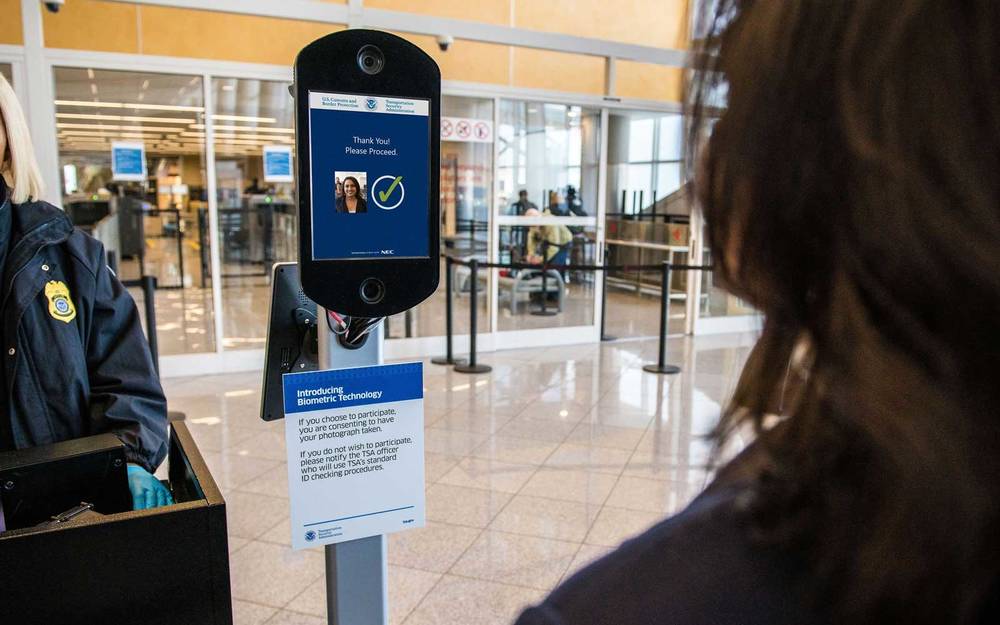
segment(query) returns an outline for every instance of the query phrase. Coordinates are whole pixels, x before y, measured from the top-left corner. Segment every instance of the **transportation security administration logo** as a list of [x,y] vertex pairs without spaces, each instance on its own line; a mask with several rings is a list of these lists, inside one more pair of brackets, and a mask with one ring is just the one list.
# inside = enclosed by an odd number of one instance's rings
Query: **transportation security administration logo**
[[378,102],[376,99],[372,98],[367,98],[366,101],[366,105],[368,109],[373,111],[377,109]]
[[76,311],[71,299],[69,290],[66,284],[61,281],[51,281],[46,284],[45,290],[45,294],[49,301],[49,309],[50,315],[54,318],[62,321],[68,323],[75,319]]

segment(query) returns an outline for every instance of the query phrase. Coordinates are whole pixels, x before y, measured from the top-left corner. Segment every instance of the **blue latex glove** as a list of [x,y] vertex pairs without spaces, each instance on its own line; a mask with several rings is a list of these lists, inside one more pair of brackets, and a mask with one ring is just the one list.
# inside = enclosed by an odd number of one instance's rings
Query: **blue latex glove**
[[128,486],[133,498],[133,510],[141,510],[174,504],[171,494],[163,484],[141,466],[129,463],[127,467]]

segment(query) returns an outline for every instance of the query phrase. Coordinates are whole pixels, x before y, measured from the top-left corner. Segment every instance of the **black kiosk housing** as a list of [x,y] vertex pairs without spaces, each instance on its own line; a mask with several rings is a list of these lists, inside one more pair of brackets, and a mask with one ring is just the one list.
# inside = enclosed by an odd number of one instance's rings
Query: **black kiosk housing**
[[[231,598],[225,502],[183,421],[171,423],[169,450],[169,485],[176,503],[165,507],[100,515],[91,513],[60,523],[52,523],[0,533],[0,622],[21,625],[87,623],[162,625],[231,625],[233,619]],[[81,439],[48,446],[53,456],[66,457],[66,445],[70,451],[103,442]],[[44,449],[34,450],[33,462],[42,462]]]
[[[360,29],[352,29],[323,37],[304,48],[297,57],[295,67],[297,185],[299,216],[301,281],[306,294],[319,305],[346,315],[369,318],[384,317],[402,312],[417,305],[436,290],[440,275],[439,256],[440,218],[438,173],[440,158],[440,71],[434,60],[412,43],[389,33]],[[429,102],[427,154],[406,154],[408,160],[426,158],[426,222],[427,256],[375,257],[329,259],[314,258],[313,239],[313,196],[311,149],[343,150],[344,146],[322,145],[312,135],[310,94],[351,94],[363,98],[412,98]],[[370,202],[375,193],[369,189],[369,211],[379,211]],[[347,228],[363,228],[365,222],[356,220]],[[413,237],[423,237],[423,232],[414,232]],[[425,198],[414,197],[419,206]]]

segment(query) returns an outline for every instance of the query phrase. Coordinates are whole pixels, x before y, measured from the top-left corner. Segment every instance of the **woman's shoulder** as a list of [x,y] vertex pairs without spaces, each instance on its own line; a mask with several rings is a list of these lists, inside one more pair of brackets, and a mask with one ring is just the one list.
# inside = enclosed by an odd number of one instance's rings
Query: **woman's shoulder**
[[712,485],[680,514],[660,522],[601,559],[573,575],[541,604],[525,613],[518,625],[555,625],[583,623],[590,625],[653,625],[664,622],[673,625],[716,624],[771,625],[820,623],[805,609],[803,573],[794,559],[753,542],[746,518],[745,503],[752,494],[752,485],[746,482]]

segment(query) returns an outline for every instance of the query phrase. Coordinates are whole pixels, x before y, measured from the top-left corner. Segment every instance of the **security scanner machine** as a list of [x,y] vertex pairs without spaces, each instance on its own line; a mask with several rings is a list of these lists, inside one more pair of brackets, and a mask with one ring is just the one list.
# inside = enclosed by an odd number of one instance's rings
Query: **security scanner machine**
[[274,265],[261,410],[262,420],[284,419],[288,465],[291,541],[293,549],[325,546],[328,622],[337,625],[388,625],[387,533],[424,525],[423,384],[421,363],[383,364],[383,319],[414,307],[434,292],[439,282],[440,71],[431,57],[403,38],[377,31],[353,29],[328,35],[305,47],[296,58],[293,89],[296,108],[295,170],[299,229],[298,262]]
[[125,449],[114,435],[105,434],[29,449],[0,453],[0,494],[8,529],[0,534],[0,622],[22,625],[68,623],[131,623],[175,625],[232,625],[232,616],[225,503],[184,422],[171,423],[168,487],[176,504],[134,512],[126,481]]

